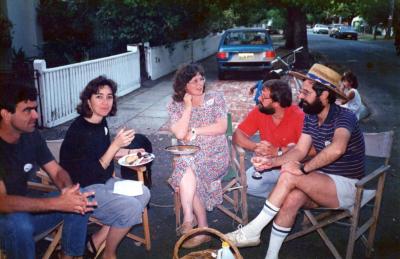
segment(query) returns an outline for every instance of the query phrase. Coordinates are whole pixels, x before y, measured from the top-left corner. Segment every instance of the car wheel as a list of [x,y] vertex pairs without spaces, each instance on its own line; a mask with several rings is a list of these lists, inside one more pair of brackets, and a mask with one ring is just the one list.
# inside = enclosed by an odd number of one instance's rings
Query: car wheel
[[221,80],[225,80],[226,76],[226,73],[223,71],[218,71],[218,79]]

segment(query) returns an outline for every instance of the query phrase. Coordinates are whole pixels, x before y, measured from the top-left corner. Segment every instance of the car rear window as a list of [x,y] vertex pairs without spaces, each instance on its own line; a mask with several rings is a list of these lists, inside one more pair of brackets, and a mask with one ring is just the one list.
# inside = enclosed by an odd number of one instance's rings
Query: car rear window
[[236,31],[234,32],[227,32],[226,36],[224,40],[224,45],[264,45],[269,43],[269,38],[267,33],[266,32],[258,31]]

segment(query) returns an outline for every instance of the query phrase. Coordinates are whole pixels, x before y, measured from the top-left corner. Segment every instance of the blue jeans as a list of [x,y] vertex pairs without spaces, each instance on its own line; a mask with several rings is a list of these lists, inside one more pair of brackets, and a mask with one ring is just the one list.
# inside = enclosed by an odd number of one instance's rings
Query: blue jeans
[[60,213],[56,212],[52,213],[38,213],[36,214],[23,212],[19,213],[0,214],[0,246],[5,249],[8,259],[35,259],[35,245],[34,236],[54,226],[61,221],[64,220],[62,235],[62,249],[64,254],[72,256],[82,256],[85,249],[85,243],[87,231],[88,214],[84,215],[69,213]]

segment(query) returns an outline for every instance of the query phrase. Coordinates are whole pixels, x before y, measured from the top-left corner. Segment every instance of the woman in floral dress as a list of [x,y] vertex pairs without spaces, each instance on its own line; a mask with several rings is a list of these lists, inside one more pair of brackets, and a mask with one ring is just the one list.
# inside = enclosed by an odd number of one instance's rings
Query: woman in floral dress
[[[183,212],[183,223],[180,230],[182,234],[186,233],[198,223],[198,227],[208,227],[206,210],[211,211],[215,205],[222,203],[222,193],[221,180],[227,171],[229,160],[228,146],[225,134],[227,127],[227,110],[222,92],[205,92],[205,81],[203,68],[195,63],[182,66],[176,73],[173,86],[174,90],[173,99],[168,105],[168,110],[170,118],[170,130],[181,143],[200,146],[200,150],[192,156],[181,156],[176,158],[174,169],[170,181],[175,190],[179,189]],[[184,242],[183,247],[188,248],[194,247],[210,240],[208,235],[198,235]]]

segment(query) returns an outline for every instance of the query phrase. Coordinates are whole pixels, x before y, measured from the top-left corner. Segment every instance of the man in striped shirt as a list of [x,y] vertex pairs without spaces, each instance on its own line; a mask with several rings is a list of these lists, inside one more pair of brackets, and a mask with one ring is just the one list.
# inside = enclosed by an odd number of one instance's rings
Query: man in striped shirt
[[[365,150],[363,137],[358,125],[357,118],[350,110],[337,106],[335,102],[337,95],[345,98],[344,94],[339,90],[340,75],[328,67],[318,64],[314,64],[305,76],[293,71],[293,75],[304,80],[302,89],[299,94],[300,104],[306,114],[303,130],[297,145],[282,156],[271,159],[264,157],[253,157],[252,162],[258,171],[273,167],[281,166],[281,173],[276,186],[265,202],[264,207],[258,216],[247,225],[226,235],[230,240],[239,247],[254,246],[260,244],[260,236],[262,229],[274,219],[267,255],[268,259],[277,258],[281,245],[293,226],[299,208],[309,208],[322,207],[347,209],[352,207],[356,191],[355,184],[364,174],[364,154]],[[318,154],[308,161],[302,162],[312,145],[316,150]]]

